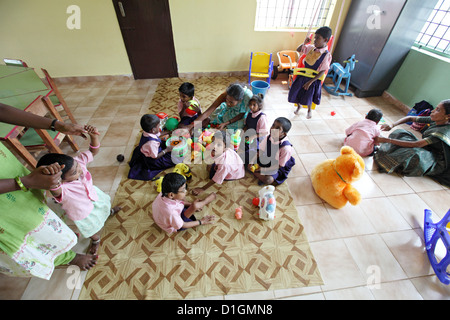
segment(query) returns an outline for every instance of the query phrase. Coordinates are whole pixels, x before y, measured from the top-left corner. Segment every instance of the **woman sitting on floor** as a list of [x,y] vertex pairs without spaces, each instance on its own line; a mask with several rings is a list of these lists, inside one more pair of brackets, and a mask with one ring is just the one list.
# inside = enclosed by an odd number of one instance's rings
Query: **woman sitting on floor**
[[429,176],[444,185],[450,186],[450,126],[449,122],[450,114],[450,99],[441,102],[431,113],[430,117],[418,117],[410,116],[400,119],[391,126],[387,125],[382,125],[382,130],[387,131],[391,130],[394,126],[411,121],[421,123],[425,123],[429,125],[422,134],[422,139],[418,139],[410,132],[403,129],[399,129],[390,134],[389,138],[377,137],[375,142],[383,143],[378,151],[374,156],[374,160],[382,171],[389,173],[396,172],[406,176]]

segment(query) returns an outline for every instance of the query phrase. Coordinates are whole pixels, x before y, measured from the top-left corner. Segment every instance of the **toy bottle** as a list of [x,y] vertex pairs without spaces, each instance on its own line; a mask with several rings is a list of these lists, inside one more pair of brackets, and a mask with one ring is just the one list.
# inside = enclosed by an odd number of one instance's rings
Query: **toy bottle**
[[233,147],[235,151],[237,151],[239,147],[241,140],[240,131],[239,129],[232,135],[231,136],[231,144]]

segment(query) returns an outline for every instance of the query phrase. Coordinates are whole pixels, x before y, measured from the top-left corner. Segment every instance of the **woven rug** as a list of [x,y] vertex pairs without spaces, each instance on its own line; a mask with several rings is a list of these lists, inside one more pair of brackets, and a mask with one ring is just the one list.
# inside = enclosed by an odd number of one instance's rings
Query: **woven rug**
[[[170,235],[160,229],[153,221],[151,204],[157,195],[152,181],[148,182],[128,179],[124,176],[115,196],[114,205],[120,205],[124,208],[120,213],[108,220],[103,231],[97,266],[88,272],[79,299],[182,299],[311,286],[323,284],[317,265],[312,254],[291,195],[286,184],[277,187],[275,193],[277,204],[276,218],[272,221],[259,220],[258,209],[252,203],[252,199],[257,196],[260,187],[254,177],[247,173],[245,178],[237,181],[229,181],[210,187],[205,193],[216,192],[217,199],[195,214],[197,218],[210,214],[216,215],[216,223],[190,229]],[[162,79],[159,84],[149,112],[175,112],[178,87],[183,81],[179,79]],[[196,95],[203,105],[208,105],[232,82],[244,79],[222,78],[202,78],[191,81],[196,87]],[[188,185],[189,189],[204,185],[209,180],[205,164],[190,165],[194,176]],[[234,211],[239,205],[243,207],[243,219],[235,220]],[[208,92],[208,101],[200,94]],[[188,195],[186,201],[194,200],[192,195]]]

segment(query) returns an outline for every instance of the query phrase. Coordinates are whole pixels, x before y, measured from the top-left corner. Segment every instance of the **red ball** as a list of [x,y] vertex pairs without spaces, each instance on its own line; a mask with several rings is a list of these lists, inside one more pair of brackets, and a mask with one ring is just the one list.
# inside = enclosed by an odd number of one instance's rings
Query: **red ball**
[[258,206],[259,206],[259,199],[260,198],[257,197],[253,198],[252,203],[253,205]]

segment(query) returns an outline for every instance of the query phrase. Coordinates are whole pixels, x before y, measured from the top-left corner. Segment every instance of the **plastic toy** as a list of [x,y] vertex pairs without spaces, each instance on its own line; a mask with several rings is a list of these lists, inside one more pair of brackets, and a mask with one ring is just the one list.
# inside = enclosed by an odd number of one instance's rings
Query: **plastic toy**
[[184,176],[188,182],[191,178],[192,180],[192,173],[188,165],[187,165],[183,163],[180,163],[176,165],[173,171],[174,172],[178,173]]
[[[332,78],[334,86],[323,85],[324,89],[329,93],[336,96],[352,96],[352,93],[348,92],[351,76],[351,71],[353,71],[355,67],[355,63],[359,61],[355,59],[355,55],[352,55],[348,60],[344,61],[345,67],[338,63],[333,63],[330,67],[327,78]],[[343,79],[346,79],[345,89],[344,90],[340,88],[341,83]]]
[[[438,223],[433,223],[431,218],[432,214],[431,210],[425,208],[424,219],[424,238],[428,257],[435,273],[439,280],[446,285],[450,284],[450,273],[449,269],[450,261],[450,209],[446,214]],[[443,251],[445,254],[439,262],[436,258],[436,245],[439,240],[443,243],[445,247]]]
[[274,195],[275,187],[271,185],[262,188],[259,192],[259,198],[254,198],[252,202],[254,204],[258,201],[259,211],[259,217],[264,220],[273,220],[275,217],[276,204],[276,200]]
[[[186,164],[182,163],[178,164],[177,164],[173,170],[173,172],[179,173],[185,177],[186,181],[189,181],[192,177],[192,173],[190,169]],[[164,176],[159,176],[161,177],[155,177],[150,181],[154,181],[156,190],[159,194],[162,190],[162,183]]]
[[172,156],[173,155],[177,157],[183,157],[187,154],[188,150],[188,146],[187,141],[184,137],[173,136],[166,141],[166,146],[173,146],[172,152]]
[[194,100],[189,100],[188,102],[189,106],[186,110],[186,113],[191,116],[193,116],[197,114],[197,111],[199,107],[199,104]]
[[231,144],[233,147],[236,152],[239,148],[239,147],[241,140],[241,135],[240,137],[241,130],[237,129],[235,133],[231,135]]
[[253,172],[254,172],[260,168],[261,167],[257,164],[253,164],[250,168],[250,171]]
[[160,127],[163,128],[164,128],[166,122],[168,118],[168,114],[167,114],[163,112],[160,112],[155,115],[157,116],[161,119],[160,122]]
[[206,146],[212,143],[212,139],[214,135],[214,132],[208,130],[208,128],[206,128],[200,136],[199,138],[199,142],[200,142],[205,146]]
[[203,155],[206,149],[205,148],[200,142],[193,142],[193,141],[190,137],[187,141],[187,144],[191,146],[191,161],[193,161],[198,157],[201,159],[203,159]]
[[239,206],[239,207],[235,209],[235,218],[239,220],[241,219],[243,214],[242,207],[243,206]]
[[[279,70],[280,68],[283,73],[286,69],[288,73],[288,87],[290,88],[292,84],[293,80],[293,70],[296,66],[299,59],[299,54],[297,51],[291,50],[284,50],[282,51],[277,52],[278,59],[280,64],[278,68]],[[272,79],[276,79],[275,74],[272,78]],[[274,71],[278,69],[274,68]]]
[[165,127],[168,131],[172,131],[176,129],[178,127],[179,121],[175,118],[169,118],[165,123]]
[[152,181],[154,181],[155,185],[155,189],[159,194],[162,190],[162,182],[164,177],[162,176],[160,177],[156,177],[151,180]]
[[336,114],[336,112],[335,111],[331,111],[330,115],[331,113],[331,116],[335,116]]

